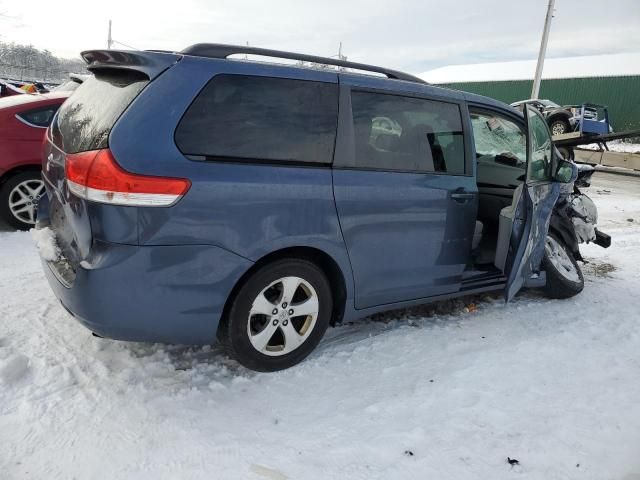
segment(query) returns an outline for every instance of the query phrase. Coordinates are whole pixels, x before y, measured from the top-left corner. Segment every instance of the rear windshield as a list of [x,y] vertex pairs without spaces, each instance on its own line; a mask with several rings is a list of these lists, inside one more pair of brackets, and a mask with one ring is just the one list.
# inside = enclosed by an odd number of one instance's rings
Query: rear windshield
[[81,84],[70,98],[62,105],[52,125],[52,134],[54,143],[68,154],[108,147],[108,136],[115,122],[131,102],[140,92],[149,81],[145,75],[139,72],[123,70],[110,71],[99,72]]

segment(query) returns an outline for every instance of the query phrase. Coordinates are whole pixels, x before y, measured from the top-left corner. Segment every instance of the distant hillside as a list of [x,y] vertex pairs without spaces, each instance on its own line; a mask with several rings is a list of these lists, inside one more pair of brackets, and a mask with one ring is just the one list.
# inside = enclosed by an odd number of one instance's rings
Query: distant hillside
[[70,73],[86,73],[85,64],[80,58],[68,59],[54,56],[50,51],[37,49],[30,45],[22,45],[11,43],[0,42],[0,78],[9,78],[28,81],[39,81],[57,83],[64,81]]

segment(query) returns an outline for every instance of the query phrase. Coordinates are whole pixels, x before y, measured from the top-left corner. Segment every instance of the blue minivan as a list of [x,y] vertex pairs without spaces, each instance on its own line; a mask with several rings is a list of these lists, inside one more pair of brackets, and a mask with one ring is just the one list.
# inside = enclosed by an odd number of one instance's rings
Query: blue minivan
[[[557,154],[544,118],[532,107],[523,113],[489,98],[432,86],[411,75],[370,65],[264,49],[201,43],[181,52],[92,50],[81,53],[93,75],[62,105],[48,131],[43,154],[43,174],[48,196],[39,202],[38,227],[54,231],[61,256],[43,261],[48,282],[66,310],[96,335],[120,340],[194,344],[222,343],[230,355],[249,368],[261,371],[279,370],[297,364],[315,348],[329,325],[376,312],[491,290],[504,290],[508,302],[522,286],[542,287],[551,298],[569,297],[583,290],[584,281],[579,265],[578,238],[570,221],[552,220],[562,183],[572,185],[578,169]],[[254,61],[244,55],[285,58],[299,62],[287,65]]]

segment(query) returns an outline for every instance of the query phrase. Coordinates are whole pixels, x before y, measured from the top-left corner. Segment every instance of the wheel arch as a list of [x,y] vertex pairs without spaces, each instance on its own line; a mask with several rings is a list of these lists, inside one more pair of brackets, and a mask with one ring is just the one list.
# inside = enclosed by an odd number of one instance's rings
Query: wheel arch
[[564,111],[557,111],[550,113],[547,118],[547,122],[550,124],[555,121],[557,120],[561,120],[565,121],[569,124],[570,124],[569,119],[570,121],[571,116],[568,112]]
[[565,218],[555,213],[551,217],[549,228],[549,233],[555,233],[568,247],[576,260],[582,260],[577,239],[576,239],[574,227],[569,218]]
[[264,266],[275,261],[288,258],[301,259],[310,261],[320,268],[327,277],[330,284],[333,297],[333,308],[331,325],[338,323],[342,320],[345,311],[347,295],[347,286],[345,276],[337,261],[330,255],[324,251],[315,247],[303,246],[293,246],[284,248],[268,253],[259,259],[238,279],[227,298],[224,306],[220,324],[221,325],[225,322],[230,308],[239,290],[242,286],[253,273]]
[[19,174],[27,172],[41,172],[41,165],[31,164],[25,164],[23,165],[19,165],[11,168],[3,173],[0,177],[0,185],[4,184],[12,177]]

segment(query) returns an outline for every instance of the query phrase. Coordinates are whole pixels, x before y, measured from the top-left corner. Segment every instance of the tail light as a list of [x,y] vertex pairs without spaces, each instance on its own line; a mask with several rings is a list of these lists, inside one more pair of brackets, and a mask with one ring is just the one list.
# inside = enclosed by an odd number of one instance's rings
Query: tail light
[[66,177],[69,190],[76,195],[87,200],[115,205],[136,206],[158,206],[164,207],[173,205],[187,192],[191,184],[187,179],[141,175],[128,172],[124,170],[118,165],[109,149],[103,149],[66,155]]

